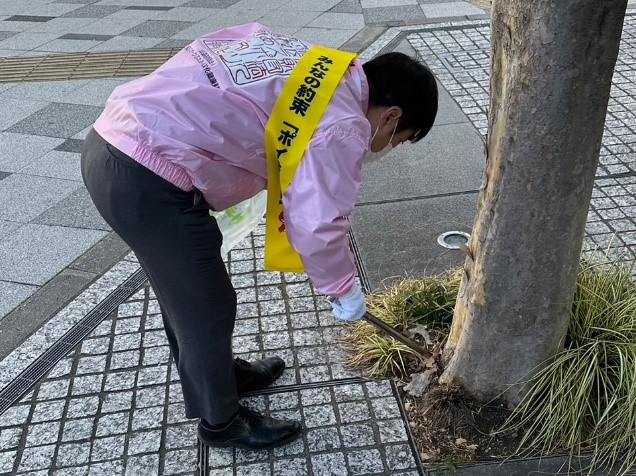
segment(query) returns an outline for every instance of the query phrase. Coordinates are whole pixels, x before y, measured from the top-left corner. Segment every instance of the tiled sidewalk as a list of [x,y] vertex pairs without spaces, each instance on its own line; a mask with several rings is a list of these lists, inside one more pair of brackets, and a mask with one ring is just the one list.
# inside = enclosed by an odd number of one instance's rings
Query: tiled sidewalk
[[[78,273],[68,265],[110,233],[110,229],[95,212],[79,177],[79,153],[84,138],[112,90],[126,80],[101,79],[0,84],[0,260],[0,323],[17,306],[25,302],[62,273],[69,271],[78,291],[99,276],[99,272]],[[109,51],[186,46],[194,37],[225,27],[251,21],[259,21],[283,33],[294,34],[308,41],[336,48],[351,40],[367,26],[376,34],[386,26],[438,20],[445,15],[464,19],[475,14],[483,16],[483,11],[464,1],[418,0],[315,0],[307,3],[287,0],[92,0],[0,0],[0,56],[36,56],[60,53]]]
[[[283,357],[289,366],[274,387],[244,400],[250,407],[270,415],[301,420],[306,429],[301,440],[282,448],[264,452],[211,450],[203,455],[199,474],[224,475],[289,475],[418,474],[399,401],[390,381],[367,381],[343,366],[345,355],[336,343],[344,327],[335,321],[324,298],[318,297],[304,275],[262,272],[263,230],[262,226],[230,253],[228,266],[240,300],[234,342],[235,355],[249,360],[275,354]],[[197,469],[196,422],[185,420],[180,386],[163,330],[157,302],[151,289],[146,285],[123,303],[68,354],[23,398],[0,416],[0,474],[110,475],[193,474]],[[125,276],[137,268],[132,255]],[[19,348],[13,358],[21,356]]]
[[[235,341],[236,355],[249,359],[276,354],[283,356],[290,367],[272,390],[246,399],[252,407],[270,414],[300,419],[307,429],[302,439],[286,447],[268,452],[210,451],[197,463],[196,424],[185,420],[177,375],[172,365],[155,298],[147,285],[124,302],[77,346],[66,350],[52,370],[0,417],[0,474],[36,475],[199,474],[224,475],[419,474],[400,404],[389,381],[368,382],[344,367],[344,353],[335,343],[345,328],[333,319],[328,302],[316,294],[304,275],[262,272],[262,229],[230,254],[228,266],[240,300]],[[109,231],[93,211],[77,175],[78,151],[91,121],[118,80],[82,81],[0,85],[0,197],[4,215],[0,215],[0,293],[9,299],[0,302],[0,316],[40,288],[42,284]],[[320,0],[307,7],[288,0],[165,0],[161,1],[89,0],[42,1],[0,0],[0,54],[41,54],[45,52],[179,46],[192,37],[223,25],[266,18],[308,39],[338,46],[364,26],[379,21],[405,25],[441,14],[449,7],[466,19],[468,3],[401,0],[387,7],[388,0]],[[633,44],[636,32],[633,15],[628,17],[612,97],[598,179],[588,225],[588,247],[615,242],[621,255],[629,257],[636,243],[635,211],[636,173],[633,165],[636,142]],[[478,130],[484,132],[487,97],[489,32],[487,22],[476,21],[391,29],[362,55],[365,59],[405,38],[435,71],[443,85]],[[115,290],[139,268],[131,255],[51,319],[0,364],[0,392]],[[24,192],[18,207],[15,192],[38,189],[40,195]],[[399,20],[389,20],[400,10],[404,13]]]
[[[636,57],[634,53],[636,46],[636,12],[630,12],[626,17],[618,60],[615,69],[595,186],[588,218],[585,250],[609,250],[610,254],[629,264],[636,263]],[[406,35],[407,39],[422,58],[433,70],[440,81],[485,139],[487,129],[487,110],[489,98],[490,38],[489,25],[486,21],[452,28],[429,27]]]

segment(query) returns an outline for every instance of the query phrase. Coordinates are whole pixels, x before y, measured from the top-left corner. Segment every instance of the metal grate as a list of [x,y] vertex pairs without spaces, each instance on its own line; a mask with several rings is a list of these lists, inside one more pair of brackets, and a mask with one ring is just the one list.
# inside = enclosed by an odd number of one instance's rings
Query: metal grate
[[181,48],[166,48],[164,49],[153,49],[106,52],[89,52],[27,57],[0,57],[0,83],[61,80],[86,79],[140,76],[150,73],[178,52]]
[[75,325],[17,377],[6,386],[0,393],[0,415],[16,402],[34,386],[40,379],[89,334],[109,315],[121,304],[139,289],[147,279],[143,270],[139,269],[117,288]]

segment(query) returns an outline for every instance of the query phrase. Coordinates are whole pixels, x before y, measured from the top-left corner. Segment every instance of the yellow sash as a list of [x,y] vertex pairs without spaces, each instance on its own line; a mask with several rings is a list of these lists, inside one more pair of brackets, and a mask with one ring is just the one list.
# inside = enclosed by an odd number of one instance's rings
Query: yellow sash
[[265,269],[270,270],[294,272],[303,272],[304,268],[300,257],[288,241],[285,227],[282,197],[292,179],[316,128],[340,81],[354,58],[355,54],[319,46],[314,46],[309,49],[298,62],[284,86],[277,100],[265,130],[265,141],[268,166],[268,191],[266,215],[265,258]]

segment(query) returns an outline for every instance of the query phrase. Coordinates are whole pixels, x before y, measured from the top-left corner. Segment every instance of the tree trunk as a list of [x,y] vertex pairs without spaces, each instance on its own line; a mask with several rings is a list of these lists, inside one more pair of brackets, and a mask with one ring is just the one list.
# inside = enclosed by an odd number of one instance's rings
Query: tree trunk
[[585,227],[598,161],[613,71],[617,57],[627,0],[495,0],[492,13],[491,74],[487,166],[479,198],[477,215],[473,229],[450,336],[444,351],[445,370],[441,379],[442,383],[458,385],[475,398],[481,401],[500,396],[510,403],[518,403],[525,391],[522,381],[562,348],[569,321]]

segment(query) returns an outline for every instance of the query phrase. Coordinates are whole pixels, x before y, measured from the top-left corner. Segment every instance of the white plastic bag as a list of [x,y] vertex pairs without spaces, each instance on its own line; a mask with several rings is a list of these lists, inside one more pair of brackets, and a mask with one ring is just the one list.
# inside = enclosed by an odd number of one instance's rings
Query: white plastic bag
[[266,209],[267,197],[267,191],[263,190],[251,198],[237,204],[225,210],[218,212],[214,211],[210,211],[210,215],[215,218],[223,237],[223,242],[221,251],[225,256],[238,243],[251,233],[257,226],[262,219]]

